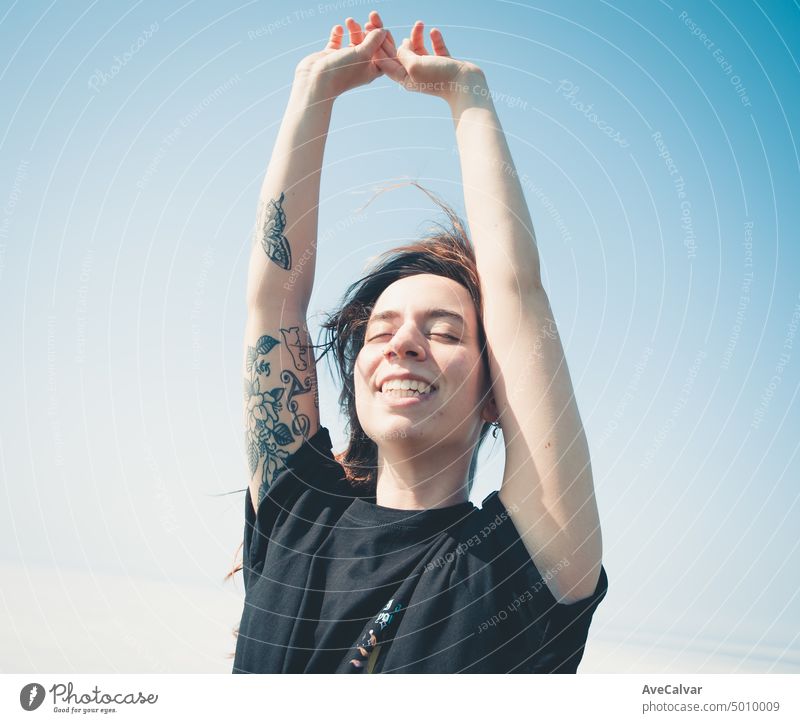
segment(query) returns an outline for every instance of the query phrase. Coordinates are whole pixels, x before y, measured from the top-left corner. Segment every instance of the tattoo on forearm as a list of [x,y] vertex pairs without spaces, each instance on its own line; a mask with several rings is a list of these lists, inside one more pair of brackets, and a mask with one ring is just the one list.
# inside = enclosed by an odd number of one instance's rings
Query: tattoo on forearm
[[[305,328],[301,330],[298,326],[294,326],[287,329],[282,328],[280,329],[284,342],[292,357],[294,368],[299,371],[305,371],[309,370],[308,358],[309,350],[313,348],[310,344],[304,343],[303,339],[307,337],[309,331]],[[316,374],[316,368],[313,363],[310,369],[311,373],[311,377],[307,377],[304,381],[305,386],[311,381],[314,395],[313,398],[315,408],[319,409],[318,388]]]
[[285,200],[283,191],[278,200],[271,200],[267,203],[265,211],[266,216],[260,229],[262,245],[267,256],[280,267],[286,270],[291,269],[291,251],[288,239],[283,234],[286,224],[286,215],[280,204]]
[[[282,385],[270,388],[268,380],[262,385],[261,377],[269,377],[271,373],[270,352],[281,343],[270,335],[262,335],[255,346],[248,346],[246,362],[246,367],[249,377],[244,378],[244,400],[246,407],[246,448],[251,479],[256,473],[259,462],[264,459],[258,497],[259,505],[290,454],[286,448],[299,437],[305,439],[310,427],[309,417],[299,412],[299,405],[295,397],[313,391],[314,404],[318,409],[318,393],[316,381],[315,366],[311,366],[310,373],[302,381],[291,371],[285,368],[279,375]],[[308,347],[301,344],[299,326],[280,330],[295,365],[299,371],[308,369]],[[291,426],[280,421],[279,413],[283,408],[282,400],[286,393],[285,406],[292,415]],[[298,362],[304,363],[302,369],[298,366]]]
[[300,332],[299,327],[295,326],[288,329],[281,329],[284,343],[290,351],[295,369],[302,371],[306,370],[308,365],[307,358],[308,346],[302,343],[300,336]]

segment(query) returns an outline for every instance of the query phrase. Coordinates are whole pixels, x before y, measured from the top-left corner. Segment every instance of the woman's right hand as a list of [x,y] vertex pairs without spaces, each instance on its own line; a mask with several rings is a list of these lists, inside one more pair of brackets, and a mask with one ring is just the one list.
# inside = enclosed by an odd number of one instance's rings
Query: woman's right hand
[[387,31],[379,27],[366,33],[353,18],[347,18],[346,23],[350,40],[349,46],[341,47],[345,29],[340,25],[336,25],[332,28],[329,40],[325,48],[306,57],[299,63],[296,69],[295,78],[317,84],[325,93],[327,97],[334,98],[351,89],[368,83],[383,74],[382,70],[372,62],[373,55],[383,42]]

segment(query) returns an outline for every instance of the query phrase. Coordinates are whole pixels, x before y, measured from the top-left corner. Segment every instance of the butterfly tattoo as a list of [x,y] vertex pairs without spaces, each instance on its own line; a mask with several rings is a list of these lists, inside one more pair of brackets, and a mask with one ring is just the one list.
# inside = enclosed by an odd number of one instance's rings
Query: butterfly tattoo
[[280,267],[287,270],[291,268],[291,251],[288,240],[283,234],[286,224],[286,215],[280,204],[285,200],[282,192],[278,201],[270,200],[266,207],[266,218],[263,225],[263,232],[262,245],[267,256]]

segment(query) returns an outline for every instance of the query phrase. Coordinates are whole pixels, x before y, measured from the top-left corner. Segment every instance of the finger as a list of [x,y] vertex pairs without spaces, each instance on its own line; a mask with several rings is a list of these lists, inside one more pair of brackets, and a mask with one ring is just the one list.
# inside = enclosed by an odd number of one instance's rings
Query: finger
[[382,47],[389,57],[394,57],[396,54],[396,45],[393,37],[390,30],[386,29],[386,36],[383,42]]
[[[390,30],[386,29],[386,38],[382,46],[389,57],[393,57],[396,53],[396,43]],[[376,10],[370,13],[369,20],[364,27],[368,31],[374,28],[385,28],[379,14]]]
[[430,30],[431,41],[435,55],[440,56],[445,56],[450,57],[450,54],[445,44],[441,31],[437,27]]
[[382,57],[375,57],[377,58],[373,61],[382,72],[389,78],[402,84],[408,83],[408,75],[404,67],[396,58]]
[[[369,20],[368,25],[377,28],[385,28],[382,19],[377,11],[371,11],[369,16]],[[394,49],[396,45],[393,37],[388,29],[386,29],[389,42],[391,43],[392,49]]]
[[356,46],[362,43],[364,39],[364,33],[359,23],[352,17],[348,17],[345,21],[349,32],[350,40],[350,46]]
[[344,30],[342,26],[337,24],[338,25],[333,26],[327,46],[326,45],[327,49],[333,49],[335,50],[340,48],[342,39],[343,38]]
[[372,29],[366,36],[362,43],[359,44],[358,49],[361,54],[368,57],[372,57],[375,52],[382,44],[386,35],[385,29]]
[[412,50],[409,38],[404,38],[401,44],[397,49],[397,52],[395,57],[402,67],[407,77],[405,82],[410,83],[411,81],[410,76],[415,65],[419,64],[419,55]]
[[389,58],[381,46],[376,51],[371,60],[372,63],[376,70],[380,74],[385,74],[385,72],[381,65],[378,61],[385,60]]
[[[386,34],[381,49],[388,56],[393,58],[396,54],[396,48],[395,43],[390,31],[386,30]],[[365,30],[369,31],[375,28],[370,23],[365,24]]]
[[417,21],[413,27],[411,33],[410,41],[412,50],[418,54],[423,55],[429,54],[424,44],[424,36],[423,38],[424,25],[423,21]]
[[405,66],[406,62],[415,60],[418,56],[412,47],[411,42],[409,38],[404,38],[401,43],[397,48],[397,56]]

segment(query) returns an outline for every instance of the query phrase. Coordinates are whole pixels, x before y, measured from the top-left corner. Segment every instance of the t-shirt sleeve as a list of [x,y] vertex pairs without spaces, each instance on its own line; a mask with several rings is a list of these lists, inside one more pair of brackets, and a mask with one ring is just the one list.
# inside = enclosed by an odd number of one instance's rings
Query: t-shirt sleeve
[[582,658],[593,614],[607,593],[608,585],[606,570],[602,565],[595,591],[588,597],[571,604],[558,603],[547,585],[547,580],[558,573],[558,569],[539,572],[506,508],[495,491],[484,500],[481,510],[490,529],[488,535],[491,539],[495,564],[499,565],[508,582],[510,602],[505,618],[507,634],[515,636],[515,649],[523,649],[516,672],[545,673],[575,673]]
[[[254,573],[259,573],[264,567],[269,543],[276,525],[291,515],[301,501],[309,502],[309,497],[319,500],[318,507],[326,504],[325,499],[333,499],[341,490],[340,480],[343,473],[341,466],[333,457],[330,435],[326,427],[320,426],[315,434],[305,440],[301,446],[283,462],[283,466],[258,508],[257,513],[253,508],[249,485],[245,497],[245,519],[243,549],[243,574],[245,590],[249,590],[249,584]],[[291,519],[302,523],[303,516],[294,515]]]

